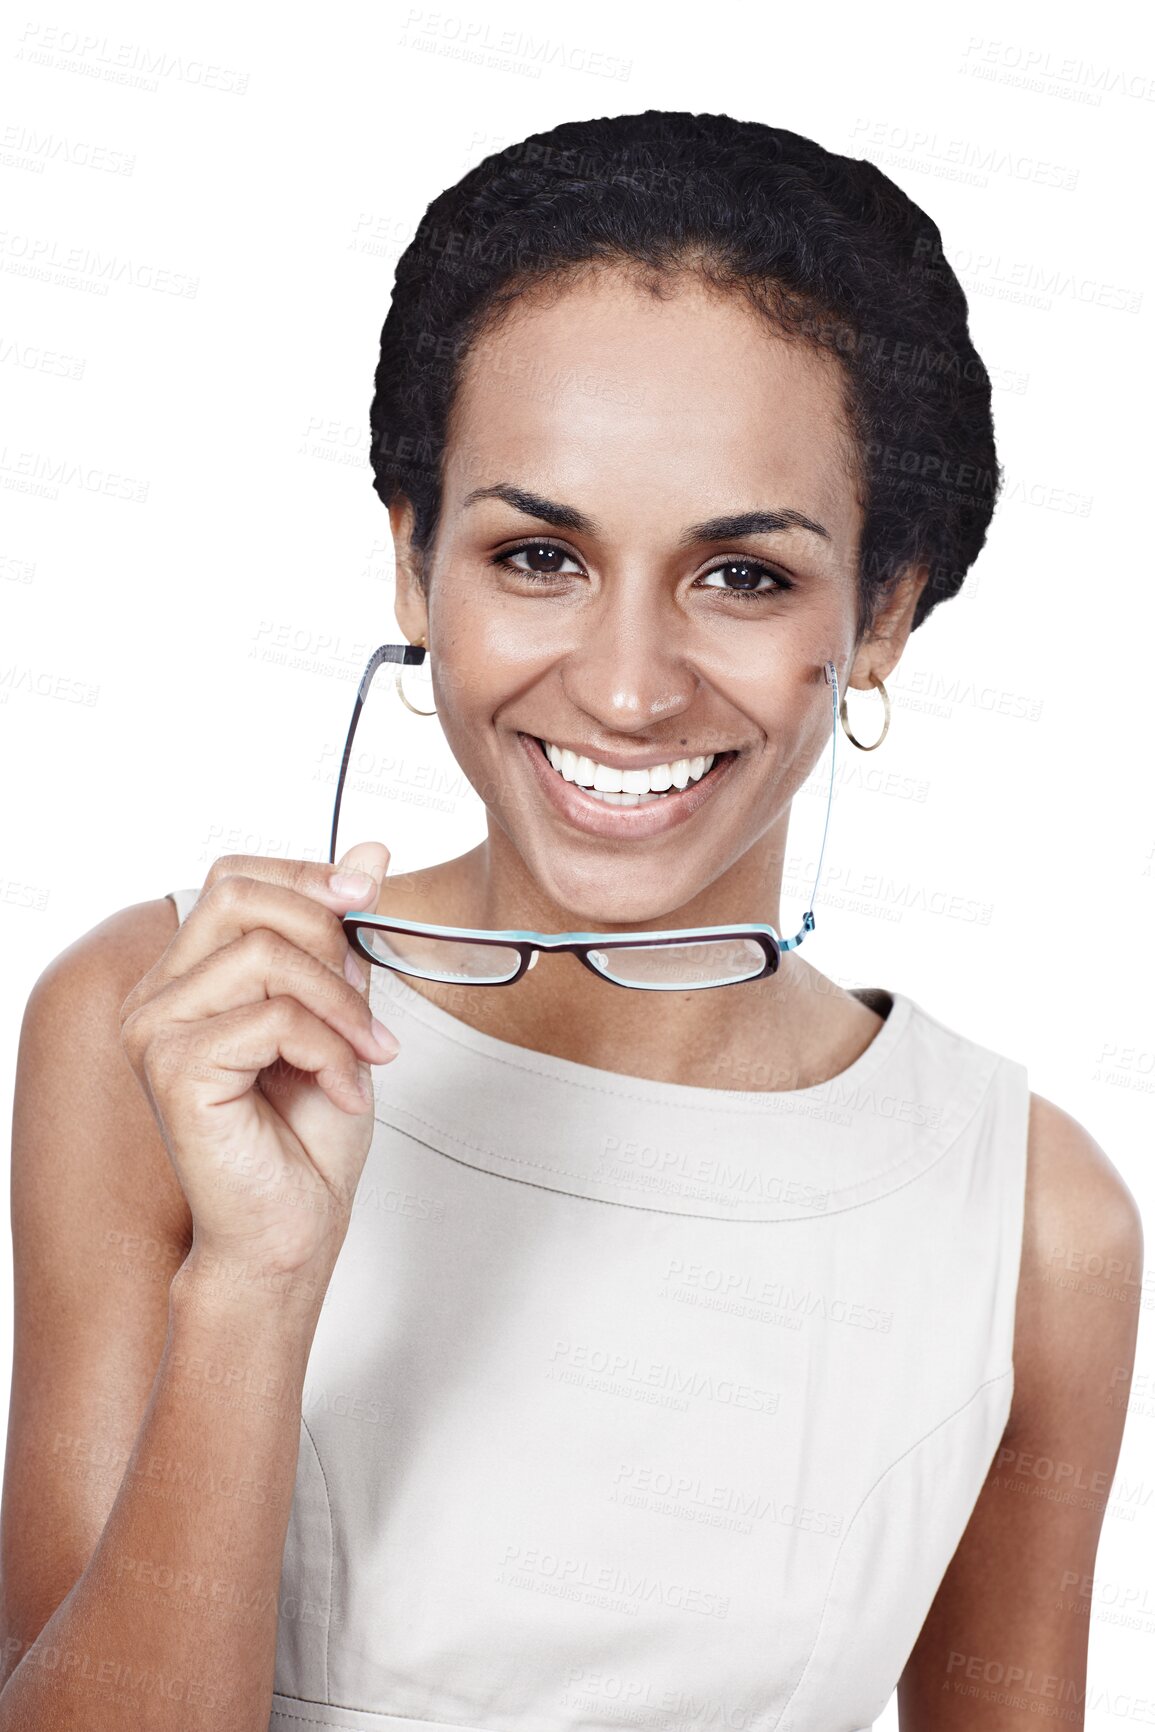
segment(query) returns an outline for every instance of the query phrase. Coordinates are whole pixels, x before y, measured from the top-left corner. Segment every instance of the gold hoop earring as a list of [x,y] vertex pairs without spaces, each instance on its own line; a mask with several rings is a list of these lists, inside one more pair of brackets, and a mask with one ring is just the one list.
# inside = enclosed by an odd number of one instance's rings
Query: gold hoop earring
[[[395,677],[396,689],[403,704],[413,713],[420,716],[433,716],[437,714],[436,708],[428,711],[419,709],[412,705],[405,695],[402,684],[403,674],[403,666],[398,665]],[[425,647],[425,640],[421,639],[417,647]]]
[[839,711],[841,724],[848,737],[855,746],[865,751],[877,749],[885,738],[890,724],[890,703],[883,681],[872,672],[870,676],[872,683],[882,696],[884,712],[883,727],[878,739],[871,745],[865,745],[855,737],[848,723],[847,709],[845,692],[841,695]]

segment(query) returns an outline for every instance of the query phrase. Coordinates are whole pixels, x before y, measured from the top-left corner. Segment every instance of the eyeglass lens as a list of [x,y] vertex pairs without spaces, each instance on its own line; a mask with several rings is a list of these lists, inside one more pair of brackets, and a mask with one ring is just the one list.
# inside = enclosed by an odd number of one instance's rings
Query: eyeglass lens
[[[751,938],[736,937],[684,943],[610,946],[589,951],[590,960],[601,974],[622,984],[666,990],[686,990],[738,982],[761,975],[767,961],[763,948]],[[469,984],[501,984],[514,978],[520,963],[518,950],[505,946],[363,927],[359,928],[360,941],[376,962],[400,972],[435,981]]]

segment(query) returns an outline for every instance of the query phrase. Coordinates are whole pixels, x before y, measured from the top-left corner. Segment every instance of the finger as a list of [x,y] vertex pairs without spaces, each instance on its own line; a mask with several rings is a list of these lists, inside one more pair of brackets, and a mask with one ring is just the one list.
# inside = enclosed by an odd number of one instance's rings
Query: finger
[[275,997],[192,1023],[168,1024],[149,1044],[143,1058],[143,1070],[153,1096],[167,1117],[173,1117],[173,1107],[196,1114],[199,1131],[212,1124],[218,1108],[240,1100],[251,1089],[262,1071],[281,1061],[314,1078],[317,1084],[342,1111],[366,1112],[371,1104],[363,1097],[356,1056],[345,1039],[292,997]]
[[354,845],[344,853],[334,869],[334,879],[330,881],[330,888],[334,888],[337,880],[341,881],[344,893],[345,880],[359,873],[365,874],[369,881],[369,888],[349,885],[349,894],[365,895],[366,901],[356,903],[356,909],[375,909],[381,888],[387,875],[390,853],[384,842],[369,840]]
[[368,841],[353,845],[336,865],[281,857],[225,855],[217,858],[210,867],[201,893],[227,876],[243,876],[271,883],[322,899],[327,904],[338,903],[343,911],[358,910],[375,905],[387,872],[390,850],[381,841]]
[[[336,871],[341,882],[345,882],[349,873],[365,872],[373,888],[363,904],[365,908],[375,911],[379,902],[380,889],[386,878],[390,855],[387,847],[379,841],[366,841],[353,846],[345,852],[337,863]],[[345,977],[368,999],[369,994],[370,968],[349,945],[344,967]],[[344,908],[343,912],[357,911]]]
[[161,986],[123,1025],[123,1037],[133,1046],[142,1049],[164,1024],[201,1022],[245,1005],[276,997],[292,997],[328,1024],[354,1048],[358,1057],[371,1064],[394,1057],[400,1044],[374,1017],[364,994],[320,958],[297,947],[272,930],[263,927],[250,930]]
[[122,1015],[128,1015],[164,985],[249,932],[264,928],[275,932],[302,951],[310,953],[340,977],[345,978],[345,957],[352,954],[341,925],[339,910],[347,906],[349,898],[328,892],[329,907],[323,906],[324,888],[314,880],[313,893],[243,874],[227,874],[205,884],[196,903],[153,968],[136,985],[122,1008]]

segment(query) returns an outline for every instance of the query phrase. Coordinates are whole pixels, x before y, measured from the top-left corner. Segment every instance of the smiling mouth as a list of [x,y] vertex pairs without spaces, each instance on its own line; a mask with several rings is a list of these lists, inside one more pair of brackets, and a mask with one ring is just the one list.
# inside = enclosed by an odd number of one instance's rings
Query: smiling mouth
[[[595,789],[575,780],[569,784],[588,797],[610,806],[629,807],[651,804],[684,794],[699,787],[738,754],[735,750],[715,754],[711,767],[700,776],[689,781],[684,789],[675,787],[662,791],[630,792],[613,792]],[[563,782],[567,780],[552,763],[548,755],[545,742],[539,737],[532,736],[550,772]]]

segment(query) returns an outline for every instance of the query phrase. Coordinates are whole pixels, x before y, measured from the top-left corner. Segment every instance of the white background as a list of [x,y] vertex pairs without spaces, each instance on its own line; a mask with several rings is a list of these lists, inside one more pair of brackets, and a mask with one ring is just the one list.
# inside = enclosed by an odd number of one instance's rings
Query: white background
[[[1005,495],[967,588],[914,635],[891,681],[892,729],[878,754],[859,754],[840,736],[839,777],[809,960],[837,981],[899,987],[948,1024],[1028,1065],[1031,1085],[1089,1128],[1148,1213],[1153,1199],[1155,818],[1151,800],[1150,178],[1155,117],[1155,39],[1127,27],[1124,7],[711,7],[648,13],[614,4],[429,8],[363,3],[293,15],[214,1],[177,13],[114,3],[15,10],[0,35],[4,146],[0,155],[0,727],[3,731],[0,1029],[8,1107],[23,1005],[37,975],[65,946],[115,909],[201,880],[225,851],[326,858],[334,773],[361,668],[376,643],[396,638],[386,514],[370,488],[366,416],[394,264],[429,201],[486,153],[565,119],[659,108],[719,111],[783,126],[880,165],[937,221],[970,300],[973,336],[992,373]],[[1155,1400],[1151,1276],[1129,1294],[1142,1313],[1132,1412],[1103,1533],[1091,1623],[1089,1728],[1132,1718],[1155,1652]],[[340,843],[380,836],[399,870],[457,853],[484,833],[480,804],[430,746],[438,725],[406,716],[381,676],[362,719]],[[821,828],[826,757],[796,806],[781,921],[791,931],[806,904]],[[851,725],[871,740],[881,719],[876,699],[854,693]],[[0,1276],[1,1356],[9,1351],[10,1256]]]

